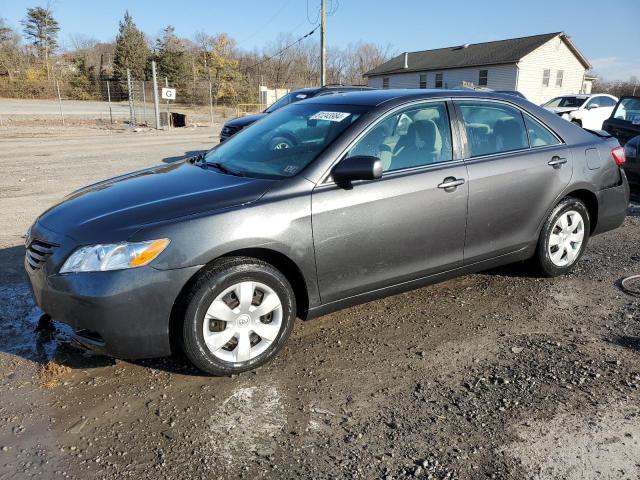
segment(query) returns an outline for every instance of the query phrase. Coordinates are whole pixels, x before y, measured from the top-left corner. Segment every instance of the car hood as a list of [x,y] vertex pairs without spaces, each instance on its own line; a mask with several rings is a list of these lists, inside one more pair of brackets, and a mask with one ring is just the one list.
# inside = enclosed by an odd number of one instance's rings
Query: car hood
[[255,122],[259,120],[267,115],[266,113],[257,113],[259,114],[248,115],[230,120],[224,124],[224,126],[237,127],[244,127]]
[[548,110],[553,112],[557,114],[563,113],[567,113],[575,111],[579,109],[579,107],[544,107]]
[[205,169],[187,162],[151,168],[107,180],[84,188],[72,193],[61,202],[48,210],[39,217],[38,222],[49,230],[71,237],[81,243],[122,241],[128,238],[144,225],[253,202],[261,197],[275,181],[234,176],[223,174],[211,168]]

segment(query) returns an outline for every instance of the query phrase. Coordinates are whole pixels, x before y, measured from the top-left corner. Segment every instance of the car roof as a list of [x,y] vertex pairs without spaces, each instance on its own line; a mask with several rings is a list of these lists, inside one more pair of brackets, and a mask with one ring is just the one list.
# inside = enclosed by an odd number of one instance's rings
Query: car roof
[[349,91],[354,91],[371,90],[371,87],[364,86],[348,85],[326,85],[322,87],[307,87],[294,90],[289,93],[297,94],[304,93],[311,97],[319,94],[325,92],[329,92],[335,90],[336,92]]
[[593,95],[585,94],[566,94],[562,95],[558,95],[552,98],[579,98],[584,99],[588,98]]
[[369,90],[342,92],[334,94],[329,97],[325,96],[312,97],[304,102],[309,103],[315,103],[339,105],[352,105],[377,106],[387,102],[396,100],[398,101],[416,99],[431,99],[455,97],[484,98],[491,98],[512,100],[519,97],[512,94],[502,93],[498,93],[490,91],[477,91],[466,89],[386,89],[382,90]]

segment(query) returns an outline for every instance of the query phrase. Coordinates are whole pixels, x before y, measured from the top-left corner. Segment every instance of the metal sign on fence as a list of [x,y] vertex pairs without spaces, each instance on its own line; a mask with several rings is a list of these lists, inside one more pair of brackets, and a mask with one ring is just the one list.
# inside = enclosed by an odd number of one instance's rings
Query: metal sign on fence
[[163,86],[161,93],[161,98],[167,100],[175,100],[176,98],[176,89],[170,88],[164,88]]

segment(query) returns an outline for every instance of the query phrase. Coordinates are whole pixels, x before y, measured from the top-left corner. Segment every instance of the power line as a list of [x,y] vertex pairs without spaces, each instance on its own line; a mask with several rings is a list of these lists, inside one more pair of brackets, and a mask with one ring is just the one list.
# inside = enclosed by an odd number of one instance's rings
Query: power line
[[298,43],[299,43],[306,38],[314,34],[320,27],[320,25],[316,25],[316,27],[305,35],[299,38],[285,47],[275,54],[260,61],[248,67],[246,67],[245,71],[256,67],[274,58],[279,56],[287,50]]
[[247,37],[241,40],[238,44],[243,44],[254,37],[263,30],[266,26],[270,25],[273,20],[290,4],[292,0],[286,0],[284,4],[261,26],[255,31]]

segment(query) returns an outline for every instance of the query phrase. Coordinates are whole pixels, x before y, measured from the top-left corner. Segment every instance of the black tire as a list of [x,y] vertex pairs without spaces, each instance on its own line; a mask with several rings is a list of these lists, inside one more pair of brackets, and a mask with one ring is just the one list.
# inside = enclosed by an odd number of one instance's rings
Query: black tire
[[[566,274],[573,269],[583,255],[588,243],[590,231],[590,219],[588,210],[583,202],[576,198],[570,197],[566,197],[552,210],[542,228],[538,241],[537,249],[534,258],[537,267],[541,274],[548,277],[553,277]],[[581,215],[584,226],[584,233],[583,240],[578,253],[574,260],[567,265],[560,266],[552,261],[549,245],[550,240],[553,229],[560,217],[570,211],[575,211]]]
[[[283,346],[290,334],[296,317],[296,305],[295,296],[291,286],[284,275],[270,264],[250,257],[229,257],[216,262],[195,281],[186,297],[186,308],[182,331],[182,344],[185,355],[198,368],[207,373],[220,376],[228,376],[257,368],[272,359]],[[243,362],[229,362],[216,357],[207,346],[204,340],[203,325],[205,314],[211,304],[221,292],[233,285],[243,281],[261,282],[273,290],[279,297],[282,307],[282,318],[280,330],[276,337],[266,350],[254,358]]]
[[582,122],[579,120],[573,120],[570,122],[577,126],[581,128],[582,128]]

